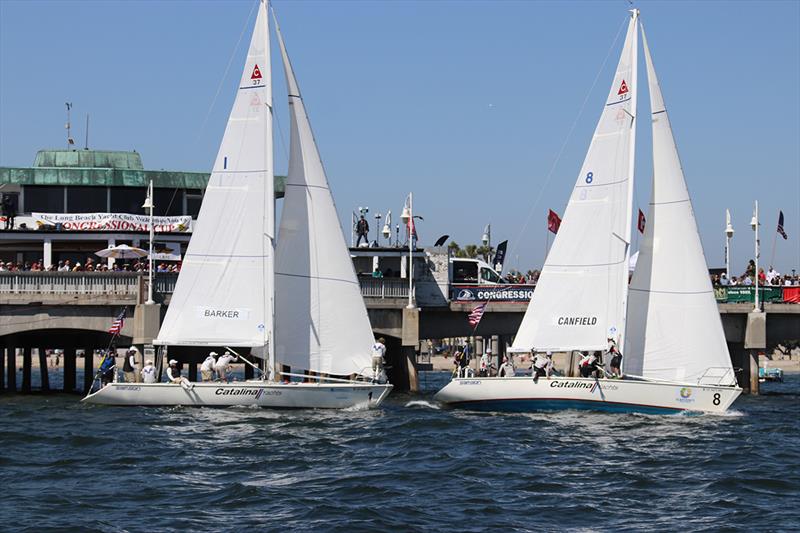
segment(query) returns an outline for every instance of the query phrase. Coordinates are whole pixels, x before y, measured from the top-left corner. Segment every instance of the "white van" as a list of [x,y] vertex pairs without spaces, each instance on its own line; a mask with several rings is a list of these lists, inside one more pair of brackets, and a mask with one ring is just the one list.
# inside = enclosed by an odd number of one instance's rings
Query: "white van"
[[450,257],[450,271],[449,275],[451,284],[490,285],[496,285],[505,283],[501,276],[485,261],[478,259],[458,258]]

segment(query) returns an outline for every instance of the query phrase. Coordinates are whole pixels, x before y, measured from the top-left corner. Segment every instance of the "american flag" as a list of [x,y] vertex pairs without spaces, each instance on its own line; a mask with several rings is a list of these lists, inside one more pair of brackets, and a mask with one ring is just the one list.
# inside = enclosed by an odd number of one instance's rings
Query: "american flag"
[[120,334],[121,330],[124,325],[124,317],[125,319],[127,309],[123,308],[122,312],[116,317],[108,331],[110,333],[116,335]]
[[470,313],[468,317],[468,321],[471,327],[475,329],[479,323],[485,311],[486,306],[488,302],[479,305],[474,308]]
[[779,216],[777,228],[777,231],[785,240],[789,238],[788,237],[785,231],[784,226],[784,216],[781,209],[781,211],[779,211]]

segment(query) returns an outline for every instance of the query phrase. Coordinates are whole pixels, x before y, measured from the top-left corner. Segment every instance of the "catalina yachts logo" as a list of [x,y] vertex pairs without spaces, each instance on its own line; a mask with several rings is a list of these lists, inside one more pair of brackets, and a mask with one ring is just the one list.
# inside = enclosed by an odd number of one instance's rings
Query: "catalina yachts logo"
[[459,293],[457,299],[458,300],[474,300],[475,298],[471,290],[462,289]]

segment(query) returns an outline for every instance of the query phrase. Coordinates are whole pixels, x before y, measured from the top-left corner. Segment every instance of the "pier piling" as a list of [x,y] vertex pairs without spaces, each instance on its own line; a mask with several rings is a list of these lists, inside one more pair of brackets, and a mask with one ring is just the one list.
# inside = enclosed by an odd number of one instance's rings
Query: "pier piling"
[[49,385],[49,378],[47,356],[46,349],[41,347],[37,349],[38,351],[38,358],[40,371],[41,389],[44,392],[48,392],[50,388]]
[[10,392],[16,392],[16,347],[8,347],[7,350],[7,390]]
[[94,376],[94,348],[86,348],[84,355],[84,378],[83,393],[86,394],[91,388]]
[[64,349],[64,379],[63,388],[64,392],[73,392],[76,384],[76,351],[74,347],[68,347]]
[[30,393],[32,388],[31,384],[32,366],[32,348],[29,346],[23,348],[23,357],[22,380],[21,392],[26,393]]

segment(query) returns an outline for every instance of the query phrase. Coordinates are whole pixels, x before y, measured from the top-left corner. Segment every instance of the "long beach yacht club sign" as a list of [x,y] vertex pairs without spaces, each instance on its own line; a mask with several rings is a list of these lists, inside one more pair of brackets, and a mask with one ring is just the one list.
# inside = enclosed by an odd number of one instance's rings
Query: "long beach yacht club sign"
[[[52,226],[61,225],[62,230],[81,231],[149,231],[150,218],[146,215],[119,213],[77,213],[73,214],[53,213],[32,213],[32,217],[37,226],[47,225]],[[191,226],[191,216],[153,216],[154,230],[157,233],[172,232],[170,233],[188,232]]]

